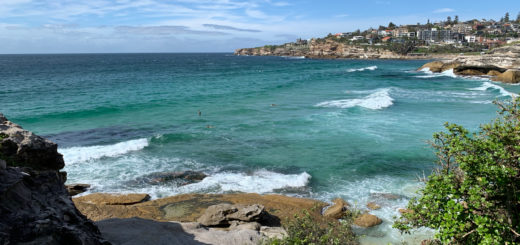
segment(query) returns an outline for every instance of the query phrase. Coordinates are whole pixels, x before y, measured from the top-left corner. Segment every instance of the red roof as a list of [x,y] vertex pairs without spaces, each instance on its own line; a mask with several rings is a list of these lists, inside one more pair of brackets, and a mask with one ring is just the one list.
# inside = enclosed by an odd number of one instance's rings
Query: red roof
[[388,36],[386,37],[385,37],[381,40],[386,41],[392,38]]

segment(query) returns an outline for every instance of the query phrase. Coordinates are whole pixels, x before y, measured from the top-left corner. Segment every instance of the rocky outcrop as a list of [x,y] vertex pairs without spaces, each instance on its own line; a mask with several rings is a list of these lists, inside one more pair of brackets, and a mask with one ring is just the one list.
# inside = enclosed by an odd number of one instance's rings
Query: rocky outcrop
[[317,208],[309,213],[316,217],[321,217],[320,209],[327,205],[326,203],[310,199],[291,197],[280,195],[263,195],[251,193],[238,193],[234,194],[185,194],[152,200],[131,205],[108,205],[94,202],[93,194],[88,195],[77,198],[73,198],[77,208],[90,219],[97,221],[112,218],[126,218],[137,217],[159,221],[167,221],[196,222],[205,212],[210,206],[219,204],[248,205],[252,205],[257,204],[263,206],[268,213],[274,216],[279,217],[282,224],[303,210],[310,210],[315,207]]
[[372,210],[376,210],[381,209],[381,206],[374,202],[368,202],[366,206],[367,206],[368,209]]
[[376,216],[368,213],[365,213],[359,216],[354,219],[354,224],[358,226],[366,228],[371,227],[378,225],[382,223],[382,220]]
[[7,120],[1,113],[0,116],[0,158],[7,162],[7,166],[14,167],[28,167],[34,170],[58,170],[64,167],[64,163],[62,155],[57,152],[57,144],[43,138],[23,129],[23,128],[16,124]]
[[74,196],[87,191],[91,186],[92,185],[86,184],[67,184],[69,185],[65,185],[70,196]]
[[155,185],[156,184],[161,184],[165,183],[174,182],[179,186],[190,184],[194,183],[199,182],[204,179],[207,175],[201,172],[191,171],[182,171],[180,172],[161,172],[153,173],[135,180],[139,184],[143,183]]
[[58,153],[56,144],[51,142],[23,129],[19,126],[7,120],[4,116],[0,113],[0,158],[3,164],[0,170],[0,244],[108,244],[102,239],[98,228],[75,208],[64,185],[66,175],[58,171],[65,165],[62,156]]
[[349,206],[349,204],[347,202],[340,198],[337,198],[333,200],[333,203],[335,203],[324,211],[323,216],[332,218],[337,219],[339,219],[343,217]]
[[267,239],[286,235],[285,231],[279,227],[269,227],[259,230],[239,228],[230,229],[210,228],[201,225],[195,222],[188,222],[184,223],[176,222],[160,222],[136,218],[130,218],[128,219],[110,219],[96,222],[105,238],[114,244],[129,245],[151,244],[158,245],[192,245],[213,244],[217,245],[226,244],[233,244],[250,245],[263,244]]
[[432,72],[441,72],[452,69],[456,75],[469,76],[490,76],[492,80],[509,83],[520,83],[520,44],[515,44],[513,45],[501,47],[494,49],[489,54],[475,55],[462,55],[449,60],[433,61],[422,66],[419,70],[427,68]]
[[220,204],[214,205],[208,207],[204,213],[197,221],[205,226],[225,226],[229,227],[233,221],[244,222],[261,222],[269,219],[269,216],[265,210],[264,206],[256,204],[250,205],[243,205]]

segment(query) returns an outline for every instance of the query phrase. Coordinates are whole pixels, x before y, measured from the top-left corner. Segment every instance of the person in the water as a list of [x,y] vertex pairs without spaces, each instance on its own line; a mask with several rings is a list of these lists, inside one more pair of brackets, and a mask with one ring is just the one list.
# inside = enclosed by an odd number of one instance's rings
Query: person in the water
[[200,115],[202,114],[200,110],[198,110],[198,116],[202,116]]

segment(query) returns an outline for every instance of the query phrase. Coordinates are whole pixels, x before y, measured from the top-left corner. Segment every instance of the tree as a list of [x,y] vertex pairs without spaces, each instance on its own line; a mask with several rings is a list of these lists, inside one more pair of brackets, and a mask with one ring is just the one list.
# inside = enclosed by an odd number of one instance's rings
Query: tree
[[516,244],[520,243],[520,129],[520,97],[508,102],[495,102],[499,108],[499,116],[495,121],[481,126],[479,132],[471,134],[462,126],[446,123],[447,132],[434,133],[432,144],[437,154],[439,167],[425,181],[425,186],[420,192],[422,196],[412,199],[409,203],[408,207],[411,211],[405,214],[393,225],[404,232],[410,232],[411,228],[422,227],[429,227],[437,230],[436,238],[443,243],[458,244]]
[[390,22],[388,26],[389,29],[394,29],[396,26],[394,23]]
[[516,19],[516,22],[520,24],[520,12],[519,12]]
[[452,21],[451,16],[448,16],[447,19],[446,24],[448,24],[448,25],[452,23]]
[[506,12],[505,16],[504,17],[504,22],[509,22],[510,21],[509,12]]
[[459,19],[458,15],[455,15],[454,22],[452,23],[457,24],[459,23]]

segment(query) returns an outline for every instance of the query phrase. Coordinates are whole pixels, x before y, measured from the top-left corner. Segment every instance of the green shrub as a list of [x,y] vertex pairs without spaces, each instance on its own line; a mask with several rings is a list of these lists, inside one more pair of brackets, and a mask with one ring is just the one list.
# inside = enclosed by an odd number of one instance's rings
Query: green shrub
[[351,227],[354,214],[348,211],[343,220],[340,221],[327,219],[323,217],[318,217],[312,216],[306,209],[299,215],[295,215],[294,219],[284,226],[288,234],[288,236],[282,240],[273,240],[269,241],[269,244],[274,245],[305,245],[309,244],[318,245],[340,245],[338,244],[347,245],[354,245],[359,243]]
[[421,196],[411,200],[408,206],[413,212],[404,215],[393,226],[404,232],[410,232],[412,228],[423,227],[429,227],[437,230],[436,238],[445,244],[520,244],[520,101],[520,97],[512,101],[503,103],[495,102],[499,107],[499,117],[491,123],[480,126],[479,132],[471,134],[461,126],[453,124],[445,124],[448,131],[434,134],[432,144],[438,157],[439,168],[430,175],[425,181],[425,186],[421,191]]

